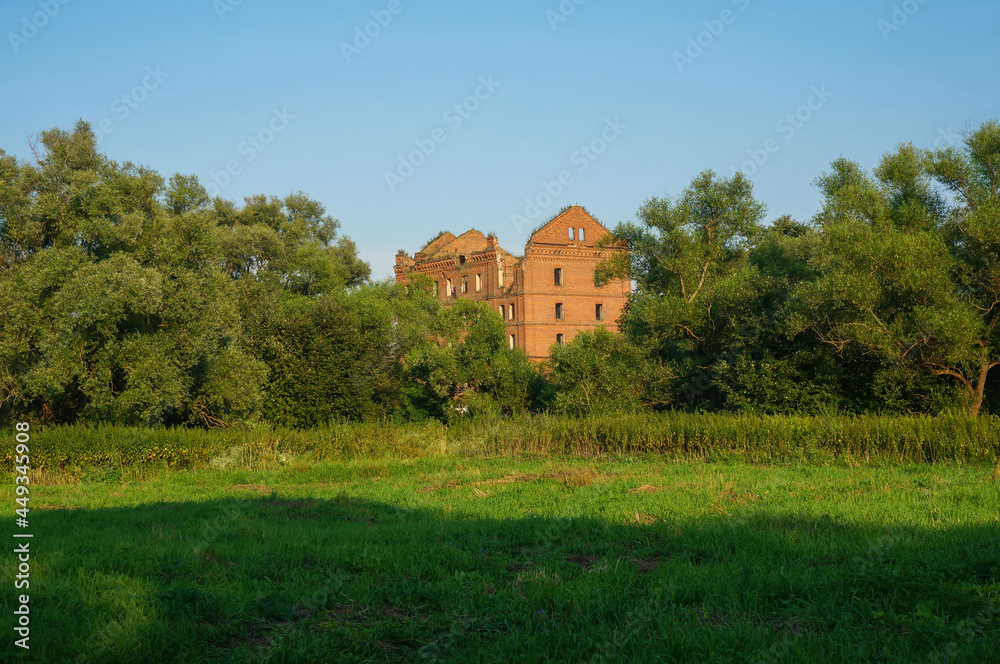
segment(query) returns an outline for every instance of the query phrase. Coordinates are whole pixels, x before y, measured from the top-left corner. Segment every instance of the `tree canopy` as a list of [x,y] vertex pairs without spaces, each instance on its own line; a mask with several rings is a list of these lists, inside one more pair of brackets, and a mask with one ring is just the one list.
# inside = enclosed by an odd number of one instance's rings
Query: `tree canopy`
[[997,328],[1000,311],[1000,126],[990,122],[967,136],[964,149],[919,150],[908,144],[886,156],[872,175],[843,158],[818,180],[825,204],[817,218],[823,243],[813,262],[821,277],[801,288],[804,311],[801,324],[814,330],[820,339],[841,351],[853,343],[893,363],[957,381],[970,414],[977,415],[982,406],[989,371],[1000,363],[1000,339]]
[[538,365],[508,345],[505,320],[488,305],[461,299],[449,306],[433,295],[430,281],[415,278],[408,286],[370,281],[370,269],[321,203],[300,192],[283,197],[251,195],[238,204],[209,194],[194,175],[164,177],[149,168],[101,155],[90,127],[81,121],[72,131],[48,130],[32,143],[33,160],[21,161],[0,150],[0,341],[0,419],[217,427],[261,423],[303,427],[344,420],[421,420],[552,412],[571,414],[678,409],[810,414],[833,412],[930,413],[960,409],[972,416],[1000,409],[1000,250],[1000,125],[994,120],[967,132],[963,145],[928,150],[907,144],[884,156],[872,171],[842,157],[816,179],[823,205],[813,220],[771,219],[743,173],[723,177],[706,170],[678,195],[651,198],[601,242],[630,248],[597,265],[595,284],[626,277],[636,284],[618,324],[620,335],[599,327],[552,348],[550,361]]
[[52,421],[90,420],[148,424],[179,423],[215,424],[255,417],[264,401],[270,368],[249,350],[240,302],[251,290],[247,281],[288,297],[337,293],[368,278],[368,266],[358,259],[352,241],[337,235],[339,223],[326,215],[322,205],[299,193],[282,200],[258,196],[247,199],[242,209],[217,197],[212,201],[194,176],[175,175],[168,183],[149,168],[117,163],[98,153],[93,131],[81,121],[73,132],[45,131],[34,148],[35,162],[24,164],[0,152],[0,302],[7,316],[0,337],[0,398],[5,407]]

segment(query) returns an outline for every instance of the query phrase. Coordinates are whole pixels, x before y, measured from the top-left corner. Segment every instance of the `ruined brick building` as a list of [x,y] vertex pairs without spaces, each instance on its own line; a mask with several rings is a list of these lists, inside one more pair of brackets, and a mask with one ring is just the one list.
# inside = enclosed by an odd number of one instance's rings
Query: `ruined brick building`
[[595,243],[609,231],[581,207],[573,206],[530,235],[523,257],[514,256],[499,246],[497,238],[473,229],[457,237],[451,233],[444,233],[431,241],[412,257],[401,251],[396,258],[395,275],[397,283],[406,284],[414,273],[426,275],[433,280],[436,295],[445,302],[464,297],[488,302],[506,321],[510,346],[520,348],[533,360],[546,360],[553,344],[569,342],[578,332],[603,326],[618,332],[616,322],[625,306],[630,289],[629,281],[616,281],[599,288],[594,285],[594,270],[597,263],[615,249],[599,249]]

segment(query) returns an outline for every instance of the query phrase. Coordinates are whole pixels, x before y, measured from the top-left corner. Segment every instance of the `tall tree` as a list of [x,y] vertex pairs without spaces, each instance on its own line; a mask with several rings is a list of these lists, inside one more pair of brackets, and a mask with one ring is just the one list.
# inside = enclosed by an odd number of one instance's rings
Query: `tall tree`
[[[94,133],[81,121],[72,132],[48,130],[33,147],[35,162],[24,164],[0,151],[0,306],[7,318],[0,330],[0,416],[34,416],[44,421],[63,422],[81,419],[133,424],[195,424],[218,426],[256,418],[264,401],[264,383],[272,371],[246,341],[246,322],[265,328],[264,307],[245,307],[247,293],[267,304],[269,293],[283,299],[328,297],[332,307],[340,293],[367,280],[368,266],[358,259],[352,241],[337,234],[339,226],[318,203],[300,193],[283,198],[249,197],[242,209],[219,198],[212,200],[194,176],[174,175],[167,185],[155,171],[128,163],[118,163],[97,152]],[[321,328],[331,322],[321,311],[308,320]]]
[[713,393],[712,374],[715,362],[721,358],[723,331],[734,325],[744,302],[753,295],[747,265],[747,254],[761,234],[766,207],[753,198],[752,183],[740,172],[729,178],[719,178],[711,171],[705,171],[677,198],[652,198],[638,210],[640,225],[626,223],[617,226],[609,242],[625,242],[632,252],[622,252],[599,265],[596,276],[598,284],[614,278],[633,278],[637,286],[620,324],[625,333],[659,360],[677,365],[681,388],[691,403]]
[[239,209],[232,203],[219,199],[214,200],[214,213],[218,222],[226,267],[233,278],[250,277],[270,282],[290,292],[314,296],[361,284],[370,276],[370,267],[358,258],[354,242],[339,234],[340,222],[327,215],[322,205],[300,192],[282,199],[260,195],[247,197],[243,208]]
[[1000,338],[996,324],[1000,315],[1000,272],[997,265],[1000,246],[1000,127],[993,121],[968,134],[964,147],[927,152],[906,144],[884,158],[873,174],[866,173],[856,164],[841,158],[819,181],[825,205],[816,219],[822,230],[822,247],[813,264],[822,277],[802,287],[800,295],[808,310],[801,322],[825,342],[842,351],[853,343],[892,362],[956,381],[971,416],[980,413],[990,370],[1000,363]]
[[[125,423],[218,422],[253,411],[261,368],[242,355],[234,343],[240,328],[231,281],[220,271],[214,221],[192,206],[167,209],[159,203],[164,181],[155,172],[128,163],[118,164],[97,153],[93,132],[82,122],[71,133],[55,130],[43,133],[34,164],[19,164],[3,158],[5,176],[0,186],[0,237],[7,257],[0,278],[0,303],[9,320],[0,333],[0,381],[5,386],[0,398],[9,409],[51,421],[71,421],[78,418]],[[218,366],[220,362],[244,368],[239,386]]]
[[557,412],[580,415],[603,412],[633,412],[643,408],[654,408],[666,406],[674,400],[674,375],[655,358],[651,358],[625,336],[613,334],[602,326],[593,331],[581,331],[569,344],[552,346],[548,378],[553,386],[552,407]]
[[403,368],[400,415],[409,419],[437,418],[447,422],[459,413],[482,414],[512,414],[524,412],[532,406],[541,387],[540,374],[520,349],[513,349],[508,346],[505,323],[500,315],[483,302],[461,299],[447,306],[432,294],[430,279],[418,279],[405,288],[400,288],[392,302],[396,312],[398,349]]

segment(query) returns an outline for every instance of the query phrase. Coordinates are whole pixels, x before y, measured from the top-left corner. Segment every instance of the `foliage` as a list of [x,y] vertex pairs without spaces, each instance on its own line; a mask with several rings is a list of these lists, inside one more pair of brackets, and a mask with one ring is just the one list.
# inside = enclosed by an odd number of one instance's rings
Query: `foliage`
[[[165,464],[173,468],[200,468],[236,449],[251,467],[254,453],[259,463],[283,455],[322,459],[376,458],[447,453],[486,458],[516,455],[559,456],[649,455],[661,459],[764,463],[808,462],[818,464],[872,462],[944,463],[951,462],[994,465],[1000,457],[1000,417],[987,415],[974,419],[955,414],[934,417],[753,415],[749,414],[667,413],[606,413],[584,416],[522,415],[501,420],[487,416],[457,420],[450,424],[377,421],[365,423],[333,423],[306,429],[263,426],[257,428],[207,431],[195,428],[156,429],[77,425],[49,427],[32,432],[31,467],[39,471],[140,468]],[[0,457],[0,463],[9,470],[14,467],[14,449],[8,448]]]
[[429,279],[416,277],[408,286],[373,282],[354,245],[320,203],[303,194],[246,197],[242,205],[211,196],[193,175],[175,174],[167,180],[148,168],[114,161],[99,153],[89,125],[43,133],[28,164],[0,152],[0,303],[6,316],[0,335],[0,421],[220,428],[270,426],[305,428],[348,422],[459,422],[539,413],[580,416],[677,410],[786,415],[996,413],[1000,407],[995,366],[1000,363],[1000,125],[995,120],[969,132],[963,146],[925,151],[906,144],[887,156],[872,173],[843,158],[818,180],[824,208],[809,224],[783,216],[763,225],[765,211],[746,176],[701,172],[678,197],[650,198],[638,211],[638,223],[622,223],[600,244],[631,249],[610,254],[595,270],[595,284],[628,277],[636,284],[615,333],[580,332],[570,344],[553,348],[550,363],[538,366],[508,345],[505,323],[488,305],[460,298],[449,306],[433,295]]
[[418,283],[409,289],[401,310],[411,313],[409,318],[398,317],[399,327],[405,340],[401,416],[418,421],[428,418],[450,421],[460,414],[520,414],[530,409],[540,389],[541,377],[521,350],[508,348],[505,321],[485,303],[460,299],[448,307],[432,296],[426,286]]
[[747,270],[748,253],[764,230],[760,224],[766,208],[753,198],[751,182],[741,173],[723,179],[706,170],[677,198],[652,198],[640,208],[638,216],[643,225],[620,224],[607,242],[627,244],[632,253],[618,253],[600,264],[594,279],[600,284],[614,278],[634,278],[637,287],[619,325],[630,339],[660,361],[674,365],[690,404],[704,398],[717,405],[719,398],[710,373],[724,351],[727,328],[738,327],[737,317],[755,297],[753,270]]
[[645,407],[662,407],[674,401],[672,374],[657,358],[649,358],[636,346],[623,336],[609,332],[606,328],[601,327],[593,332],[580,331],[569,344],[552,346],[548,378],[554,391],[552,407],[556,413],[579,415],[607,412],[636,412]]
[[[801,287],[801,327],[812,329],[820,339],[841,351],[853,343],[888,360],[956,380],[964,389],[964,400],[971,416],[981,411],[989,370],[1000,363],[1000,272],[996,263],[1000,227],[1000,180],[995,167],[1000,158],[1000,125],[989,123],[967,137],[965,148],[922,152],[908,145],[885,157],[872,176],[844,158],[833,163],[833,170],[818,181],[826,203],[817,220],[821,227],[821,245],[812,262],[821,277]],[[955,200],[950,203],[934,183],[945,183]]]
[[244,322],[238,304],[244,282],[256,282],[265,290],[315,298],[336,293],[367,278],[368,266],[357,259],[353,242],[337,236],[338,225],[319,204],[298,193],[282,199],[250,197],[242,209],[220,199],[211,200],[194,176],[174,175],[166,186],[158,173],[129,163],[119,164],[98,153],[93,131],[81,121],[72,133],[54,130],[43,133],[34,164],[22,164],[0,152],[0,304],[8,317],[0,333],[0,415],[49,422],[89,421],[126,424],[223,426],[255,420],[260,414],[269,367],[244,346]]
[[[96,153],[91,129],[82,122],[72,134],[52,130],[41,137],[45,150],[35,165],[22,165],[14,177],[5,181],[3,198],[17,201],[3,209],[0,233],[8,250],[6,268],[0,275],[0,302],[10,321],[0,334],[0,374],[6,389],[2,397],[12,411],[44,421],[88,420],[139,424],[196,422],[195,400],[201,398],[200,408],[223,407],[210,416],[219,420],[233,415],[224,410],[228,396],[209,394],[212,387],[225,388],[226,382],[205,379],[219,373],[216,363],[230,357],[241,325],[232,302],[232,284],[216,266],[218,255],[211,221],[195,210],[178,216],[161,207],[157,199],[163,182],[154,172],[128,164],[117,164]],[[254,375],[242,389],[254,390]]]

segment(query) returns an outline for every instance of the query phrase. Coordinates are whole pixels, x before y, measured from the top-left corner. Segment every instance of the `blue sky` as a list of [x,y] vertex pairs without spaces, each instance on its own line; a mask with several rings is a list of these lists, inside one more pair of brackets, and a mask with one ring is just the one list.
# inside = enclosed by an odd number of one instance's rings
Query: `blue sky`
[[964,129],[1000,115],[1000,4],[993,0],[846,1],[801,3],[736,0],[657,2],[582,0],[509,0],[502,2],[371,0],[352,2],[225,0],[124,1],[6,0],[0,6],[0,79],[5,100],[0,149],[27,160],[29,136],[53,127],[70,129],[80,117],[101,131],[101,149],[114,159],[148,165],[164,174],[195,174],[218,195],[234,200],[256,193],[282,195],[301,190],[324,204],[380,278],[390,275],[397,248],[413,252],[440,230],[496,232],[505,248],[520,254],[530,228],[570,204],[582,204],[607,226],[632,219],[649,197],[677,194],[704,168],[728,175],[740,167],[752,177],[757,197],[769,206],[769,220],[786,213],[806,221],[819,207],[813,180],[841,155],[872,168],[882,154],[907,140],[924,147],[955,140]]

